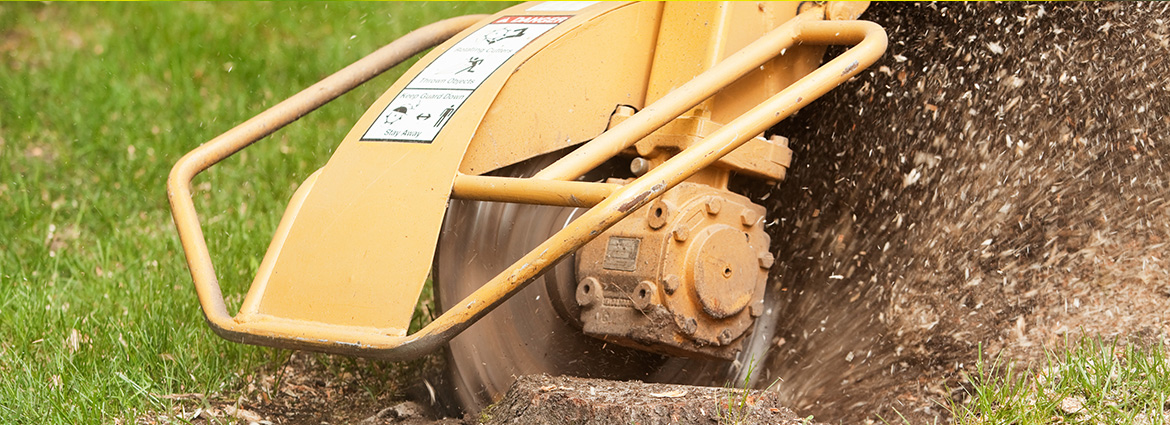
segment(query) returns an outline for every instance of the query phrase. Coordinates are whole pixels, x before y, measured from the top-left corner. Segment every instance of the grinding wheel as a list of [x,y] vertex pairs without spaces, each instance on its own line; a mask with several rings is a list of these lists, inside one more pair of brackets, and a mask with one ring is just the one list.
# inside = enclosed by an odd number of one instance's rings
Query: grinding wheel
[[[452,340],[447,349],[448,389],[465,411],[475,412],[499,399],[519,376],[534,374],[566,375],[582,377],[719,386],[745,382],[736,373],[748,369],[731,362],[671,358],[620,346],[584,335],[566,303],[555,303],[559,292],[567,290],[571,299],[576,283],[573,270],[574,259],[569,256]],[[436,305],[444,311],[464,298],[564,226],[584,210],[572,208],[476,201],[452,200],[448,207],[437,251],[433,276]],[[551,154],[498,170],[494,175],[517,177],[530,176],[552,162],[560,154]],[[763,359],[762,353],[740,355],[744,359]]]

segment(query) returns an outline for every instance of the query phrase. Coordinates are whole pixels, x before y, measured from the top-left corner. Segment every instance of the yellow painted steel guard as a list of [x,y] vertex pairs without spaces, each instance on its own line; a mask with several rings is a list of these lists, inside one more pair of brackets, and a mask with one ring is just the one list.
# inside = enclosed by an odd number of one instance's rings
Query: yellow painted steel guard
[[[196,174],[407,58],[450,37],[484,18],[480,15],[454,18],[424,27],[383,48],[188,153],[175,166],[168,181],[168,196],[207,323],[222,337],[239,342],[349,354],[392,360],[414,359],[436,349],[523,288],[550,265],[578,249],[634,211],[806,105],[875,62],[886,49],[887,38],[882,27],[867,21],[815,21],[815,12],[806,12],[781,26],[552,165],[530,180],[458,175],[452,193],[457,198],[593,207],[422,329],[407,336],[391,336],[354,328],[274,321],[238,322],[228,314],[191,198],[190,185]],[[623,150],[767,60],[796,44],[855,46],[639,178],[624,186],[570,181]]]

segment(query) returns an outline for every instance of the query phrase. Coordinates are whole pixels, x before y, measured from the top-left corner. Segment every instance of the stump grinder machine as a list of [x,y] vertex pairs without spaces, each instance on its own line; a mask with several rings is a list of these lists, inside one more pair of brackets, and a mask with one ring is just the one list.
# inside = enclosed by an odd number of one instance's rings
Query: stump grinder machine
[[[570,2],[523,3],[490,16],[465,16],[437,22],[410,33],[186,154],[173,168],[167,185],[173,216],[207,323],[219,336],[236,342],[403,361],[446,349],[451,391],[465,410],[476,410],[502,395],[517,375],[543,373],[707,385],[743,382],[747,362],[762,358],[776,327],[767,278],[774,262],[763,207],[727,188],[730,176],[781,181],[792,159],[786,138],[768,129],[873,63],[886,49],[886,32],[874,23],[856,20],[868,2]],[[191,182],[198,173],[386,70],[432,47],[359,118],[329,160],[297,188],[236,316],[227,311],[192,199]],[[411,333],[412,316],[429,281],[441,315]],[[848,46],[840,55],[822,62],[828,45]]]

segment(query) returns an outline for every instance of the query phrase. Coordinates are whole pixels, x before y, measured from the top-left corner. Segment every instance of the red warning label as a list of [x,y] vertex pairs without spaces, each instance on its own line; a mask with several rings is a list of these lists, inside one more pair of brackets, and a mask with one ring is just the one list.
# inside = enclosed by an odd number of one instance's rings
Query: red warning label
[[507,16],[499,18],[492,23],[496,24],[559,24],[564,22],[571,17],[569,16]]

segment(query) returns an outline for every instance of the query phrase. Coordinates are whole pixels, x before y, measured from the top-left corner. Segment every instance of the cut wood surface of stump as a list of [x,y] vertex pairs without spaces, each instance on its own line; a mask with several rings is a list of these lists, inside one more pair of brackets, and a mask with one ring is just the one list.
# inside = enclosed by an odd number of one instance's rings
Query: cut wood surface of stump
[[775,390],[755,390],[747,391],[734,388],[708,387],[644,383],[637,381],[622,382],[594,379],[533,375],[521,377],[511,388],[502,400],[482,412],[479,420],[490,425],[515,424],[729,424],[812,424],[810,420],[800,418],[791,410],[780,405]]

